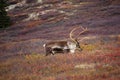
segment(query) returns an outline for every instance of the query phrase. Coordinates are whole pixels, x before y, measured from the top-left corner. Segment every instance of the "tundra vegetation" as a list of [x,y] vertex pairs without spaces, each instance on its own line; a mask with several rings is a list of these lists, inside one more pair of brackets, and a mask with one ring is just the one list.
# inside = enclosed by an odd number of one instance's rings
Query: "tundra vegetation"
[[120,48],[115,46],[119,46],[120,44],[120,42],[119,41],[113,42],[109,42],[109,44],[104,42],[99,42],[92,44],[81,44],[81,46],[83,49],[83,51],[81,52],[77,52],[74,54],[59,54],[52,56],[44,56],[44,54],[33,53],[29,54],[20,54],[7,59],[3,61],[1,61],[0,66],[0,80],[40,80],[80,80],[78,79],[85,80],[97,80],[95,79],[102,80],[119,80],[120,76],[120,53]]
[[[0,80],[120,80],[120,17],[120,0],[4,0],[9,1],[9,5],[6,9],[13,23],[12,25],[5,30],[0,30]],[[60,54],[45,56],[44,49],[42,45],[47,42],[55,40],[64,40],[69,41],[69,34],[71,30],[80,25],[84,27],[89,29],[88,32],[83,33],[78,37],[81,39],[80,46],[82,49],[82,51],[75,50],[74,54]],[[76,36],[81,32],[80,29],[77,29],[74,34]],[[56,49],[61,51],[63,49],[53,48],[56,52]],[[68,53],[70,53],[69,51],[68,49]]]

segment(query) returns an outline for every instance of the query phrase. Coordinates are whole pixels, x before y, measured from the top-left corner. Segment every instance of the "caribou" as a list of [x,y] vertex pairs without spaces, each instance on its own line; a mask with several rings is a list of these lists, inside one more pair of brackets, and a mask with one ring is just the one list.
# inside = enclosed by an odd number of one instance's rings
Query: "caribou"
[[52,54],[53,55],[57,53],[75,53],[75,49],[76,50],[82,51],[82,49],[78,40],[78,38],[73,38],[73,32],[79,28],[83,29],[82,30],[78,35],[79,35],[87,31],[87,28],[83,28],[82,26],[74,28],[73,28],[70,33],[69,35],[71,40],[67,40],[57,41],[53,41],[47,42],[47,43],[42,46],[44,46],[44,50],[46,54],[46,56]]

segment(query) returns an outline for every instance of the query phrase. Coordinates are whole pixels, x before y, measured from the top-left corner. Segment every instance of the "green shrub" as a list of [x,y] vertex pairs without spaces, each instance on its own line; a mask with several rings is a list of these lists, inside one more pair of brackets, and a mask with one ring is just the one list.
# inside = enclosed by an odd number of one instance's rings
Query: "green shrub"
[[8,16],[6,11],[5,8],[7,5],[7,0],[0,0],[0,29],[6,28],[6,27],[10,26],[10,17]]

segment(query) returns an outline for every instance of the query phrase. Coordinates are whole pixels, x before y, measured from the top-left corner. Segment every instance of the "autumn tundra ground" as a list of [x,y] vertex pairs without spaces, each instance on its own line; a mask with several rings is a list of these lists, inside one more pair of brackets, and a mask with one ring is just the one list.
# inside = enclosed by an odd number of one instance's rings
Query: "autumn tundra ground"
[[[21,54],[9,57],[9,58],[1,60],[0,67],[0,80],[119,80],[120,78],[120,43],[119,41],[107,42],[101,41],[103,42],[99,42],[91,44],[81,44],[81,46],[83,49],[83,51],[79,52],[77,50],[75,54],[58,54],[54,55],[46,56],[43,54],[37,53],[25,54]],[[119,39],[120,41],[120,38]]]
[[[120,0],[8,0],[10,5],[7,10],[13,24],[8,28],[4,30],[0,30],[0,80],[120,80]],[[80,40],[80,46],[84,49],[80,52],[76,50],[75,54],[65,53],[67,54],[57,54],[53,55],[45,56],[43,45],[44,43],[55,40],[69,40],[69,34],[72,29],[80,26],[87,27],[88,31],[78,36],[76,35],[81,32],[81,29],[76,30],[73,37],[77,36]]]

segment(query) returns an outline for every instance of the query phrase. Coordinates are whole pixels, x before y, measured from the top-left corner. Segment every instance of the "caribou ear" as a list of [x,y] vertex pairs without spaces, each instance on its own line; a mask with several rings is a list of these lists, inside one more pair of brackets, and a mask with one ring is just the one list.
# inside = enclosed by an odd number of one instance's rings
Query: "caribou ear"
[[67,45],[71,45],[73,43],[71,41],[67,41]]
[[45,47],[47,45],[45,44],[42,46]]
[[72,41],[67,41],[67,45],[73,45],[76,44]]
[[68,41],[67,44],[70,49],[75,49],[76,48],[76,44],[70,41]]

